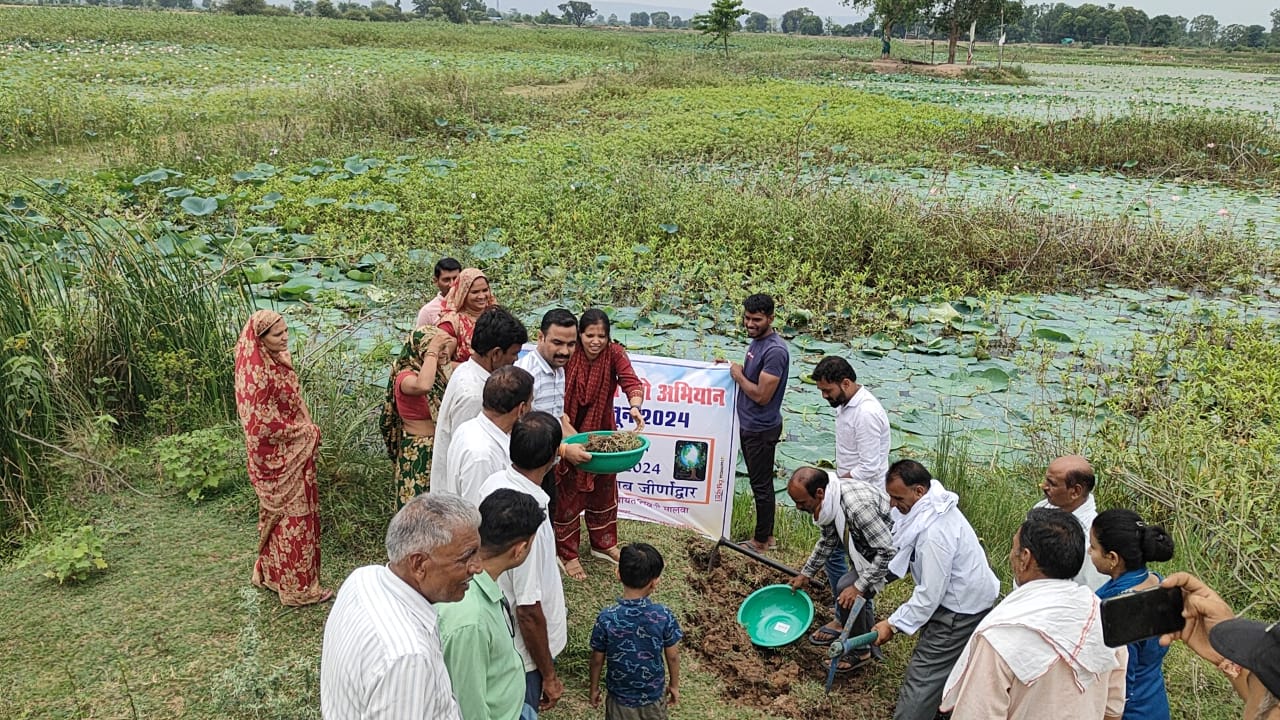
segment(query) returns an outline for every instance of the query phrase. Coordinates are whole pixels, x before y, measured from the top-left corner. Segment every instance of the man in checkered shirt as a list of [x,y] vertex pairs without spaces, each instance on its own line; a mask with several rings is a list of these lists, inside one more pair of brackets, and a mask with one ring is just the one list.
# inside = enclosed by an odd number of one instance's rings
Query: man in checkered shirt
[[[804,587],[833,552],[846,552],[851,560],[850,571],[838,579],[829,579],[837,599],[837,619],[843,626],[848,611],[860,596],[868,600],[851,628],[850,637],[869,632],[875,621],[871,600],[887,581],[888,565],[895,552],[892,535],[887,494],[871,484],[847,478],[842,479],[825,470],[812,467],[802,467],[794,472],[788,484],[788,493],[798,509],[813,516],[815,522],[821,529],[822,535],[800,573],[790,581],[794,590]],[[836,672],[845,672],[866,664],[873,656],[868,649],[841,659]],[[837,637],[830,637],[814,644],[828,644]]]

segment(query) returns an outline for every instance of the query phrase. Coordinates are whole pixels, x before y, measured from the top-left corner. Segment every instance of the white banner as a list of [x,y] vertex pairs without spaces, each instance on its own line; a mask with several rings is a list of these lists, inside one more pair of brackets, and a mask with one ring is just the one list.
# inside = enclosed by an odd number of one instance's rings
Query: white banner
[[[643,434],[652,444],[639,463],[628,472],[618,474],[619,517],[690,529],[714,540],[729,536],[736,464],[737,442],[735,402],[736,388],[727,365],[641,355],[630,355],[633,367],[645,386],[644,416],[646,425]],[[627,397],[619,391],[615,396],[615,418],[620,429],[633,429]]]

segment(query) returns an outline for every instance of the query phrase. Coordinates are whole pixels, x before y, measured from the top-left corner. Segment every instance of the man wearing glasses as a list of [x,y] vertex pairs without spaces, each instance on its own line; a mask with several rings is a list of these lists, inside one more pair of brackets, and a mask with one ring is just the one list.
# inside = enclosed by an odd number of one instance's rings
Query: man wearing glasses
[[463,720],[512,720],[537,716],[525,703],[524,663],[515,645],[516,625],[512,610],[498,584],[498,576],[524,563],[530,553],[536,533],[545,520],[546,513],[531,495],[504,487],[489,494],[480,505],[480,561],[483,571],[474,578],[465,596],[460,602],[441,605],[438,609],[443,655]]

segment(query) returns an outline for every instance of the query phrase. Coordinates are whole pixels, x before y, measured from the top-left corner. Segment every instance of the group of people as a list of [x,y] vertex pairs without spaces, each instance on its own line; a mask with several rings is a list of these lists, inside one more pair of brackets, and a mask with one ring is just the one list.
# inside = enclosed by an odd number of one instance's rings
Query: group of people
[[[791,586],[799,590],[823,570],[835,598],[834,620],[812,632],[808,641],[824,648],[840,637],[876,633],[873,646],[838,659],[837,672],[849,672],[879,658],[879,647],[900,633],[917,637],[892,716],[897,720],[932,720],[944,713],[953,720],[1058,717],[1145,720],[1171,717],[1161,665],[1170,642],[1183,638],[1197,653],[1226,670],[1246,704],[1246,719],[1280,720],[1275,698],[1280,674],[1280,629],[1236,619],[1237,636],[1220,630],[1216,643],[1205,618],[1230,619],[1230,608],[1197,579],[1181,573],[1164,580],[1147,565],[1173,558],[1174,542],[1161,526],[1146,524],[1136,512],[1121,508],[1097,511],[1094,470],[1083,456],[1060,456],[1048,465],[1041,488],[1045,498],[1029,511],[1015,534],[1009,560],[1015,587],[1005,598],[979,538],[959,508],[959,499],[915,460],[903,459],[889,465],[890,433],[887,413],[844,358],[831,356],[819,361],[811,375],[824,399],[835,408],[835,471],[805,466],[792,472],[786,491],[798,509],[812,516],[822,535]],[[744,325],[751,340],[745,363],[730,368],[738,387],[737,407],[741,442],[756,505],[756,530],[742,544],[761,554],[774,548],[774,448],[781,434],[780,404],[789,372],[789,352],[772,327],[775,306],[767,295],[753,295],[744,302]],[[1100,615],[1101,600],[1162,585],[1184,587],[1192,594],[1183,611],[1189,622],[1182,634],[1138,641],[1117,649],[1105,646]],[[876,623],[872,600],[886,584],[910,574],[915,583],[910,599]],[[1233,648],[1228,637],[1243,640]]]
[[[400,505],[387,530],[387,564],[357,569],[345,580],[326,625],[320,676],[324,717],[531,718],[555,705],[565,690],[555,665],[569,638],[562,577],[585,578],[578,556],[581,515],[586,512],[591,552],[616,564],[623,591],[617,604],[601,610],[591,636],[590,699],[599,705],[604,672],[606,718],[660,718],[679,697],[679,624],[668,609],[649,600],[663,570],[662,556],[645,543],[618,546],[616,482],[577,470],[591,455],[563,439],[576,431],[614,428],[613,395],[621,387],[638,428],[643,391],[623,348],[610,340],[608,317],[600,310],[546,312],[533,351],[518,359],[528,331],[494,300],[484,274],[444,260],[435,267],[442,293],[423,309],[415,328],[393,366],[381,425],[394,466]],[[1061,717],[1168,718],[1161,664],[1169,641],[1180,639],[1231,677],[1251,719],[1280,720],[1280,629],[1236,619],[1217,593],[1183,573],[1162,580],[1185,589],[1187,629],[1176,635],[1113,649],[1102,643],[1098,599],[1147,589],[1163,582],[1147,565],[1172,558],[1173,542],[1164,531],[1124,508],[1097,512],[1092,469],[1082,456],[1059,457],[1046,469],[1043,501],[1030,511],[1015,534],[1010,560],[1016,588],[997,604],[1001,587],[956,496],[913,459],[889,464],[888,414],[842,357],[826,357],[811,373],[823,397],[836,409],[835,471],[800,467],[786,485],[791,500],[821,528],[821,538],[791,585],[800,589],[824,571],[835,595],[835,618],[808,636],[813,645],[827,646],[840,634],[862,597],[850,634],[876,631],[875,646],[840,659],[838,669],[846,672],[871,663],[897,633],[918,636],[895,707],[894,718],[1043,718],[1045,706]],[[334,593],[321,587],[315,455],[321,438],[301,396],[283,316],[264,309],[250,317],[236,346],[236,404],[246,435],[249,475],[260,500],[259,550],[251,578],[290,606],[326,602]],[[759,553],[774,549],[774,449],[781,436],[781,400],[789,373],[787,346],[773,329],[774,305],[766,294],[744,301],[744,323],[751,340],[744,363],[728,367],[737,386],[740,438],[757,510],[755,531],[743,543]],[[916,581],[910,599],[877,624],[872,601],[884,585],[908,574]]]
[[[610,318],[600,309],[587,309],[579,319],[566,309],[551,309],[542,319],[533,351],[519,355],[529,336],[521,323],[496,302],[487,277],[476,268],[463,269],[458,261],[445,257],[433,268],[439,293],[419,311],[417,328],[408,337],[392,368],[380,425],[393,463],[399,504],[430,490],[452,492],[477,502],[481,484],[492,473],[505,467],[513,423],[529,409],[548,413],[559,422],[564,438],[577,433],[617,429],[612,399],[619,388],[629,398],[631,420],[642,430],[644,391],[623,347],[612,341]],[[619,560],[616,475],[596,475],[577,468],[591,457],[580,444],[561,444],[557,453],[560,460],[538,483],[546,495],[560,565],[573,580],[587,577],[579,557],[582,521],[585,515],[591,554],[615,564]],[[532,384],[532,396],[526,399],[510,392],[525,382]],[[496,373],[493,389],[487,386]]]

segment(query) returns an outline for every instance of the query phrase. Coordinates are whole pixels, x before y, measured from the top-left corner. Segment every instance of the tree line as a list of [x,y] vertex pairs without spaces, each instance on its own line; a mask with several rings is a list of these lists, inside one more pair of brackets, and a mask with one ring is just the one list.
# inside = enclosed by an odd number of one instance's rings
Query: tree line
[[[956,45],[973,28],[983,40],[1028,43],[1201,47],[1280,50],[1280,9],[1271,10],[1269,27],[1261,24],[1222,24],[1210,13],[1188,17],[1163,14],[1152,16],[1132,6],[1054,3],[1029,4],[1018,0],[842,0],[849,8],[869,11],[869,16],[861,22],[842,24],[819,16],[806,7],[792,9],[775,19],[761,12],[744,10],[742,19],[736,20],[738,29],[754,33],[776,32],[814,36],[879,36],[887,42],[892,36],[948,40],[948,60],[954,62]],[[264,0],[34,0],[33,5],[91,5],[170,9],[203,9],[237,14],[294,15],[363,21],[405,21],[418,18],[465,24],[498,20],[553,25],[600,25],[663,29],[692,28],[692,21],[666,12],[633,11],[625,21],[615,14],[603,17],[586,0],[570,0],[532,15],[513,8],[501,13],[481,0],[372,0],[369,6],[346,0],[294,0],[291,8],[270,5]]]

